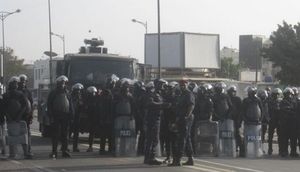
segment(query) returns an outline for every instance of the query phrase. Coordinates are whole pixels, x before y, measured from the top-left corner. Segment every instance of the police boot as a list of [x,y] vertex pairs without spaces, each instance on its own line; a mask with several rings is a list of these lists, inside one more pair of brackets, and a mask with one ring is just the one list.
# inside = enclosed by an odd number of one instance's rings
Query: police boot
[[67,151],[63,151],[62,153],[62,157],[71,157],[71,153],[70,153]]
[[147,163],[151,160],[150,159],[146,154],[144,158],[143,164],[149,164]]
[[181,166],[180,159],[174,158],[171,164],[168,164],[168,166]]
[[57,156],[57,152],[53,152],[48,156],[51,158],[56,158]]
[[182,164],[183,165],[189,165],[193,166],[194,164],[193,157],[189,157],[188,159],[189,160]]

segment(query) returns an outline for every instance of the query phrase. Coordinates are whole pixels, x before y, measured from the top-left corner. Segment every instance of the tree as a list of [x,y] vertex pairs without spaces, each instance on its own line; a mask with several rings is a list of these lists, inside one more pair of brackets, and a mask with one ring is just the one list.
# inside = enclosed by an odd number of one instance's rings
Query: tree
[[300,68],[300,23],[293,26],[283,21],[283,25],[278,25],[277,31],[274,31],[270,38],[271,43],[270,47],[265,47],[261,49],[261,54],[263,58],[265,58],[273,63],[273,67],[280,67],[281,69],[276,75],[275,73],[275,78],[279,80],[281,84],[286,85],[300,86],[300,74],[299,76]]
[[[5,51],[4,64],[4,68],[3,72],[4,72],[5,83],[8,83],[8,80],[13,76],[18,76],[24,72],[25,71],[25,67],[23,66],[24,60],[25,59],[20,59],[16,56],[14,54],[14,50],[8,47],[7,47]],[[2,47],[0,51],[2,55]],[[0,67],[1,69],[1,65]]]
[[243,61],[238,64],[233,64],[233,60],[230,56],[230,58],[225,57],[221,59],[221,68],[217,70],[216,71],[216,76],[222,78],[228,78],[235,79],[237,80],[239,75],[239,71],[244,65]]

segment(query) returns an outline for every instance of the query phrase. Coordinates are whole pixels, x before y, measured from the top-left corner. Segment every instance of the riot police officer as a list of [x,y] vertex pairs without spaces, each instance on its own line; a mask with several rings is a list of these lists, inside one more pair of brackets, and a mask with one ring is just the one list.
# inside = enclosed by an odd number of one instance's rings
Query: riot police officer
[[[242,118],[245,124],[248,125],[260,125],[261,123],[261,121],[263,109],[262,101],[256,96],[257,91],[256,87],[252,86],[248,86],[245,90],[247,91],[247,97],[243,99],[242,104]],[[259,110],[257,109],[258,107],[259,109]]]
[[[144,155],[144,146],[146,137],[145,134],[143,126],[144,122],[143,124],[144,115],[143,110],[138,107],[136,109],[135,123],[136,125],[136,136],[139,132],[137,151],[137,155]],[[144,82],[140,81],[137,81],[133,84],[134,88],[134,99],[136,103],[137,104],[140,98],[145,92],[146,91],[145,89]]]
[[203,84],[203,86],[207,88],[207,93],[208,97],[210,97],[211,98],[213,94],[213,86],[211,84],[207,83]]
[[262,146],[265,140],[265,136],[267,129],[268,123],[270,119],[269,116],[268,104],[267,97],[268,99],[268,94],[266,90],[259,90],[257,94],[257,96],[261,99],[262,103],[263,110],[262,113],[262,120],[261,118],[262,126]]
[[33,154],[31,152],[31,139],[30,124],[32,124],[33,116],[33,108],[32,106],[33,102],[33,98],[31,93],[27,88],[27,76],[23,74],[19,75],[20,82],[18,84],[18,90],[22,92],[25,95],[28,109],[27,109],[23,115],[22,114],[21,120],[25,121],[27,125],[28,137],[28,154],[29,156],[33,156]]
[[232,114],[232,118],[234,122],[235,136],[236,140],[236,144],[239,149],[239,155],[240,157],[244,157],[245,155],[245,151],[243,142],[242,138],[240,134],[240,130],[242,122],[242,99],[238,96],[236,95],[237,91],[237,90],[236,86],[232,85],[229,85],[227,89],[227,93],[229,96],[231,100],[233,107]]
[[231,119],[232,103],[229,96],[225,93],[225,89],[226,87],[225,83],[221,82],[217,82],[219,83],[216,83],[214,88],[215,94],[213,94],[211,99],[212,99],[214,110],[214,112],[212,120],[215,121],[222,120]]
[[194,116],[194,120],[191,131],[191,136],[193,147],[193,151],[194,149],[194,141],[195,131],[195,127],[198,121],[204,121],[211,120],[211,119],[213,112],[213,104],[209,96],[208,90],[206,86],[201,85],[196,87],[195,88],[193,92],[196,94],[195,104],[195,107],[193,111]]
[[177,138],[178,145],[175,156],[173,158],[172,164],[169,164],[169,166],[181,166],[180,162],[183,154],[184,152],[185,151],[188,158],[187,162],[183,163],[182,165],[194,165],[193,156],[194,153],[191,141],[191,128],[193,123],[194,117],[192,113],[195,105],[195,99],[194,95],[188,88],[188,81],[184,79],[182,79],[179,83],[181,91],[182,91],[181,95],[178,101],[178,103],[176,107],[176,112],[178,128],[178,140]]
[[194,89],[195,88],[198,86],[197,83],[193,82],[189,82],[188,87],[188,88],[192,93]]
[[92,86],[91,86],[87,88],[87,90],[88,94],[85,101],[85,107],[87,112],[89,127],[89,147],[87,150],[87,152],[92,152],[93,150],[93,145],[94,139],[96,132],[100,131],[99,127],[98,129],[100,122],[100,114],[101,116],[100,109],[100,100],[97,94],[97,90],[96,87]]
[[63,76],[59,76],[56,80],[57,84],[56,88],[49,93],[47,100],[47,108],[50,121],[52,145],[52,152],[49,156],[53,158],[57,158],[57,149],[59,137],[60,135],[62,142],[62,157],[71,157],[71,155],[68,150],[68,133],[69,125],[73,120],[74,116],[74,112],[73,105],[69,92],[66,87],[66,82],[68,82],[68,78],[66,76],[62,75]]
[[160,131],[160,122],[163,111],[163,107],[168,107],[170,103],[166,102],[163,102],[162,94],[161,91],[163,87],[163,84],[167,82],[166,81],[162,79],[155,79],[153,83],[155,88],[149,91],[147,95],[147,114],[145,119],[147,127],[145,153],[144,164],[153,165],[160,165],[163,163],[156,160],[155,157],[156,154],[155,149],[158,144],[159,135]]
[[166,159],[162,162],[166,163],[170,163],[171,161],[171,151],[172,149],[172,154],[175,155],[175,153],[177,145],[177,135],[178,129],[175,112],[175,108],[178,102],[178,98],[175,95],[175,88],[178,83],[176,82],[172,82],[167,85],[167,93],[163,98],[165,103],[166,102],[171,103],[170,107],[166,108],[163,109],[163,115],[162,126],[161,130],[162,136],[165,140]]
[[80,152],[80,150],[78,148],[78,142],[80,126],[80,114],[82,113],[83,109],[82,91],[84,88],[83,84],[77,83],[72,86],[72,90],[71,97],[74,108],[74,112],[75,114],[73,122],[70,126],[71,131],[69,131],[74,133],[73,138],[73,152]]
[[[3,108],[6,119],[8,123],[15,122],[19,122],[22,118],[25,112],[28,111],[28,105],[27,100],[25,96],[21,91],[17,90],[18,86],[18,84],[20,81],[19,77],[15,76],[12,76],[8,82],[8,92],[4,93],[3,96]],[[32,157],[28,150],[28,144],[24,144],[22,145],[24,156],[27,159],[31,159]],[[9,148],[9,156],[13,158],[13,157],[17,156],[15,155],[14,146],[10,145]]]
[[293,157],[297,157],[300,155],[296,152],[297,142],[297,138],[298,134],[297,132],[298,128],[297,127],[298,123],[298,119],[299,113],[297,109],[297,104],[293,99],[292,97],[294,93],[292,89],[288,87],[284,89],[283,94],[284,97],[280,103],[281,117],[281,127],[282,125],[281,132],[282,143],[281,150],[281,157],[286,157],[288,154],[288,143],[290,142],[291,151],[290,152],[290,156]]
[[270,98],[268,102],[269,112],[270,121],[269,119],[268,138],[268,154],[271,155],[273,151],[273,137],[275,129],[276,129],[278,143],[279,149],[279,155],[281,152],[281,144],[282,146],[281,139],[281,132],[280,117],[280,101],[279,97],[282,93],[281,89],[277,88],[276,88],[272,90]]

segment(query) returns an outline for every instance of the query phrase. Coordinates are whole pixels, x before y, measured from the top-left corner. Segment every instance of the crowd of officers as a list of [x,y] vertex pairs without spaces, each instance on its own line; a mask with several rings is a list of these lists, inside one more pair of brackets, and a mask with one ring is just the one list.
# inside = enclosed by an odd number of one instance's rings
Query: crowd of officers
[[[134,81],[125,78],[120,80],[117,76],[112,75],[107,78],[103,87],[99,88],[91,86],[86,89],[79,83],[73,85],[70,94],[67,87],[68,78],[62,75],[56,79],[57,85],[49,94],[47,101],[47,111],[50,121],[52,145],[52,150],[50,157],[56,158],[58,144],[61,140],[62,157],[72,157],[68,147],[68,139],[73,133],[73,152],[81,152],[78,148],[78,138],[81,125],[81,116],[83,112],[87,114],[89,131],[89,146],[86,152],[92,152],[95,134],[100,132],[100,147],[99,154],[115,154],[114,131],[114,120],[121,116],[129,116],[131,120],[135,120],[136,137],[138,135],[137,154],[144,156],[144,164],[155,165],[166,163],[170,166],[193,165],[195,125],[199,121],[223,121],[229,119],[234,121],[236,145],[241,157],[245,157],[245,150],[242,137],[239,132],[243,122],[247,125],[262,125],[262,142],[266,141],[264,137],[268,127],[268,154],[271,155],[273,151],[272,144],[274,132],[277,132],[280,156],[285,157],[289,155],[293,157],[298,157],[297,148],[297,140],[300,148],[299,122],[300,118],[300,104],[297,87],[286,88],[282,91],[278,88],[271,90],[268,86],[266,89],[257,91],[256,87],[250,86],[245,88],[247,97],[243,98],[236,96],[237,88],[233,85],[227,86],[222,82],[218,82],[213,85],[207,83],[198,85],[185,79],[178,81],[168,82],[162,79],[156,79],[152,82],[145,84],[141,81]],[[4,124],[4,115],[8,122],[24,120],[27,124],[29,140],[28,148],[24,148],[24,158],[32,158],[30,139],[30,125],[32,121],[32,97],[26,86],[27,78],[24,74],[18,77],[14,76],[9,80],[8,89],[1,100],[1,124]],[[166,153],[166,160],[162,162],[155,159],[157,145],[161,147],[161,151]],[[11,108],[11,99],[18,99],[20,103],[19,108]],[[187,162],[181,164],[181,159],[184,153],[188,158]],[[14,156],[13,148],[10,148],[10,156]],[[109,150],[104,150],[107,142]],[[287,149],[290,144],[290,151]]]

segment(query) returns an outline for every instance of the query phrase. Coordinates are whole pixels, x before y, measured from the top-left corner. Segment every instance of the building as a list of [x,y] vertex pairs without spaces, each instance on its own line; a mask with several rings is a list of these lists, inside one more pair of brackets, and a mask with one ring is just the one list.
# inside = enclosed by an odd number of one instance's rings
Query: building
[[261,76],[257,77],[262,79],[257,81],[270,82],[275,82],[275,80],[274,76],[279,70],[279,68],[273,68],[272,66],[272,62],[269,61],[261,56],[260,55],[260,49],[264,47],[267,48],[271,45],[271,41],[264,36],[258,35],[240,35],[239,40],[239,62],[244,61],[246,70],[255,71],[257,70],[260,74]]
[[[39,84],[45,84],[49,82],[50,82],[49,77],[49,63],[50,59],[46,59],[42,60],[38,60],[34,62],[34,74],[33,87],[36,91],[39,87]],[[52,59],[53,62],[58,60],[62,60],[62,58],[61,57],[57,57]],[[54,69],[56,67],[52,65]]]
[[232,58],[233,60],[233,64],[238,64],[239,62],[239,51],[235,48],[228,48],[226,45],[220,52],[220,57],[223,58]]

